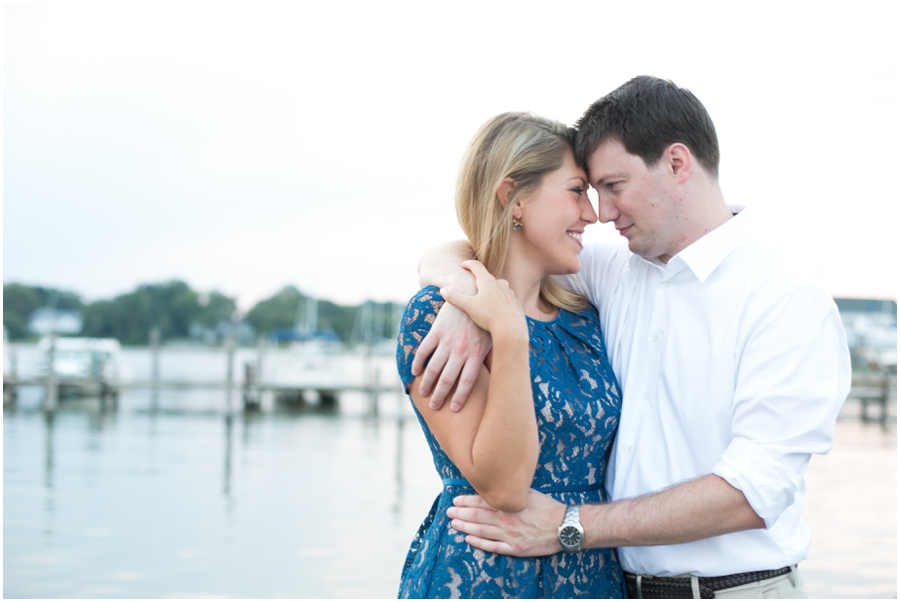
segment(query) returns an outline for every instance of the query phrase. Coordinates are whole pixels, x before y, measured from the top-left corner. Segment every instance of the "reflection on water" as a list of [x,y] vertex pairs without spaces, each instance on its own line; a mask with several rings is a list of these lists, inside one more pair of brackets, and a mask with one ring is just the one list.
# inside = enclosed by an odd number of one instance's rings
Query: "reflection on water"
[[[51,419],[38,410],[39,391],[23,392],[19,405],[4,411],[4,597],[12,597],[394,597],[408,544],[440,488],[422,435],[405,398],[383,395],[378,417],[369,416],[367,399],[345,394],[339,412],[237,414],[229,420],[222,411],[225,392],[162,393],[155,404],[149,392],[125,392],[118,406],[101,406],[99,399],[68,400]],[[815,534],[809,560],[801,566],[811,597],[895,597],[896,588],[896,421],[886,429],[849,419],[840,421],[835,449],[829,456],[813,458],[807,477],[809,495],[805,516]]]
[[117,412],[65,406],[51,420],[35,409],[6,410],[4,420],[4,596],[9,597],[394,597],[401,567],[409,543],[440,484],[419,441],[422,435],[384,412],[377,421],[358,413],[345,416],[312,413],[237,416],[230,421],[220,414],[130,410],[131,399],[124,397]]
[[846,416],[838,424],[835,446],[828,456],[814,456],[807,474],[808,501],[804,510],[804,518],[812,529],[813,539],[807,561],[801,565],[810,596],[816,598],[895,598],[897,593],[897,476],[896,421],[885,430],[876,424],[863,424]]

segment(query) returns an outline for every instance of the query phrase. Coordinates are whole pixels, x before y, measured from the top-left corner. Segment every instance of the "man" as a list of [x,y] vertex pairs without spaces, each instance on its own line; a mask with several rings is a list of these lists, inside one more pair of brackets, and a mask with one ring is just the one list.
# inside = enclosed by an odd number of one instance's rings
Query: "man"
[[[461,497],[449,514],[471,544],[487,551],[515,555],[539,555],[588,547],[618,547],[631,597],[806,597],[795,566],[806,557],[811,535],[800,517],[805,494],[803,475],[812,453],[824,454],[830,449],[836,417],[850,387],[850,362],[845,336],[835,304],[824,291],[797,282],[776,258],[751,238],[752,210],[732,215],[718,185],[719,150],[714,126],[702,104],[688,91],[663,80],[642,75],[594,103],[579,121],[576,154],[598,195],[600,221],[613,223],[629,245],[593,245],[583,252],[580,276],[586,294],[598,309],[614,369],[624,392],[621,420],[607,479],[613,503],[570,509],[532,490],[526,510],[517,514],[499,514],[474,495]],[[432,356],[422,382],[423,395],[436,385],[431,404],[439,407],[464,366],[450,408],[458,408],[468,389],[468,370],[484,361],[486,338],[444,323],[452,319],[440,315],[430,336],[421,344],[414,373]],[[422,259],[422,280],[446,280],[446,257]],[[457,278],[454,287],[472,288]],[[475,347],[475,353],[449,351]]]

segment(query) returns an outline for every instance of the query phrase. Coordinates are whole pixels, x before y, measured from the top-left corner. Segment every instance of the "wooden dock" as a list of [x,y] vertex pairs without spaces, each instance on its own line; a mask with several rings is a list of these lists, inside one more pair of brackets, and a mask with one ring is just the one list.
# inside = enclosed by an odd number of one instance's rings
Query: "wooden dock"
[[[341,393],[364,393],[369,399],[370,411],[377,415],[379,396],[384,393],[403,394],[400,382],[396,377],[383,381],[379,370],[373,363],[368,365],[362,378],[347,380],[330,372],[304,369],[267,377],[266,381],[259,377],[264,357],[268,354],[265,339],[260,339],[255,362],[244,362],[242,371],[237,369],[236,345],[231,337],[225,343],[226,372],[222,380],[166,378],[161,375],[160,364],[161,346],[159,330],[154,328],[149,332],[151,369],[149,378],[135,379],[116,376],[96,376],[77,377],[52,372],[55,337],[51,341],[47,364],[52,367],[49,374],[23,376],[17,375],[15,356],[12,361],[12,373],[3,375],[4,405],[15,403],[19,387],[37,387],[46,391],[42,405],[45,411],[54,412],[60,400],[70,394],[100,398],[104,402],[117,403],[120,392],[126,390],[149,390],[153,392],[179,390],[194,390],[221,391],[225,392],[226,410],[230,415],[234,406],[234,395],[240,392],[244,411],[257,411],[261,409],[262,394],[272,394],[277,404],[300,408],[315,400],[322,407],[337,406]],[[370,347],[365,358],[370,363],[373,358]]]
[[[847,401],[857,401],[860,409],[860,419],[864,422],[877,422],[885,426],[890,417],[889,406],[892,402],[896,412],[897,388],[897,373],[886,373],[879,374],[854,375],[853,382]],[[875,416],[871,416],[869,410],[870,405],[878,409]],[[896,414],[892,417],[896,420]]]
[[[24,386],[37,387],[45,390],[44,410],[54,411],[60,399],[66,396],[67,391],[77,391],[82,395],[116,401],[123,390],[138,390],[162,391],[171,390],[200,390],[223,391],[229,396],[240,392],[244,411],[259,410],[262,393],[272,393],[277,402],[300,408],[310,402],[310,397],[315,396],[321,406],[336,406],[342,393],[361,393],[368,396],[372,412],[377,414],[379,395],[389,393],[402,393],[399,382],[380,383],[377,372],[372,382],[363,384],[351,383],[339,385],[327,384],[318,385],[313,382],[304,385],[245,381],[211,380],[213,381],[159,379],[104,381],[98,379],[51,376],[21,378],[14,375],[3,375],[4,404],[15,402],[17,389]],[[231,408],[231,398],[226,405]]]

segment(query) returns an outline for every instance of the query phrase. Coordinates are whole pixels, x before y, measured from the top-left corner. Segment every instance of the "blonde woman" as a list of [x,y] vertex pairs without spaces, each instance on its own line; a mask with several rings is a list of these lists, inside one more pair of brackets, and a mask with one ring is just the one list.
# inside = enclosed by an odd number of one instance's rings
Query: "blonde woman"
[[[446,513],[456,495],[477,493],[498,511],[516,512],[524,508],[531,487],[577,509],[578,505],[608,500],[604,485],[606,461],[619,419],[621,394],[607,357],[596,311],[583,298],[558,286],[550,277],[578,272],[583,229],[598,218],[588,199],[586,173],[575,161],[572,149],[573,131],[562,124],[526,113],[504,113],[484,123],[468,147],[461,164],[456,197],[457,214],[476,256],[463,265],[475,275],[477,292],[473,297],[451,289],[424,288],[409,302],[402,320],[397,353],[398,368],[430,447],[444,486],[413,542],[401,575],[400,597],[423,598],[524,597],[593,598],[624,597],[624,583],[614,549],[581,550],[577,517],[561,536],[568,551],[535,559],[488,554],[467,545],[464,534],[451,529]],[[414,354],[445,301],[457,306],[492,335],[491,367],[482,367],[467,402],[459,412],[431,410],[411,370]]]

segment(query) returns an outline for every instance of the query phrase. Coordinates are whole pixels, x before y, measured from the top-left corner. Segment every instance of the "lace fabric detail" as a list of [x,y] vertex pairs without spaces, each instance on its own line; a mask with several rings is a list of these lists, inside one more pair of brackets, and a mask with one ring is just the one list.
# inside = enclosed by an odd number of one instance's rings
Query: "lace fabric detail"
[[[556,320],[547,323],[528,318],[530,338],[530,366],[540,444],[540,455],[532,487],[564,503],[590,504],[609,500],[604,483],[607,458],[617,428],[621,405],[621,394],[607,356],[596,310],[592,306],[579,313],[561,310]],[[467,545],[463,534],[451,528],[446,513],[456,495],[474,492],[456,466],[450,460],[413,404],[414,410],[430,448],[437,473],[444,480],[454,480],[452,484],[445,484],[413,541],[402,572],[399,597],[430,598],[516,597],[621,598],[627,594],[615,549],[599,549],[534,558],[518,558],[487,553]],[[410,300],[402,317],[397,350],[398,371],[407,389],[412,381],[411,366],[417,348],[428,332],[444,301],[436,287],[426,287]]]

